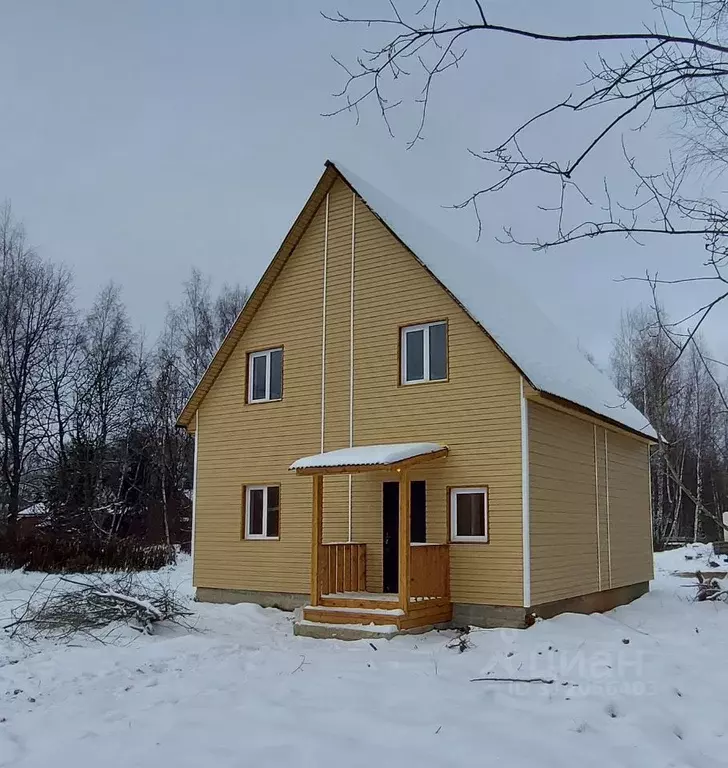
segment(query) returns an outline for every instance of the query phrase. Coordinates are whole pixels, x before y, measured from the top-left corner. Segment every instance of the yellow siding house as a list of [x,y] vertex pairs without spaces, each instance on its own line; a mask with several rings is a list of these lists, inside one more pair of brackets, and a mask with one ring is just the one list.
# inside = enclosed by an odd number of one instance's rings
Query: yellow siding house
[[330,162],[178,420],[196,436],[193,531],[194,582],[199,600],[253,602],[290,609],[304,606],[299,633],[351,636],[372,625],[382,634],[444,623],[520,626],[565,610],[605,610],[645,593],[652,575],[649,450],[656,436],[648,422],[519,290],[495,270],[486,257],[456,245],[350,171]]

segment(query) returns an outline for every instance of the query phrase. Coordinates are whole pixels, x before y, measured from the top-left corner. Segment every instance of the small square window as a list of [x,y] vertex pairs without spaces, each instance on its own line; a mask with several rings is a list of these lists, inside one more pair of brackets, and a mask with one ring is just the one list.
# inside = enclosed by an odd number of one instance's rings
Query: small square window
[[403,384],[410,384],[431,381],[439,381],[447,379],[447,323],[444,321],[420,325],[404,327],[401,332],[401,379]]
[[248,403],[273,401],[282,399],[283,377],[283,350],[279,348],[264,351],[251,353],[249,357],[248,374],[249,378],[248,387]]
[[486,487],[481,488],[464,488],[452,489],[450,493],[451,528],[451,539],[455,542],[488,542],[488,492]]
[[245,486],[245,539],[279,539],[280,510],[280,486]]

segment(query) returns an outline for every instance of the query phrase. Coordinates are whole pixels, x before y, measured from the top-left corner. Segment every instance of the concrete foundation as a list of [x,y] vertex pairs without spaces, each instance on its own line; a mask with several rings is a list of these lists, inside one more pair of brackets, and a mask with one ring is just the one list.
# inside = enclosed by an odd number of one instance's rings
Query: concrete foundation
[[[526,608],[515,606],[501,606],[482,604],[454,603],[451,626],[457,627],[472,626],[491,628],[507,627],[514,628],[523,628],[532,623],[534,617],[550,618],[564,612],[585,613],[603,612],[630,602],[649,591],[649,581],[569,598]],[[201,602],[222,603],[236,603],[247,602],[288,611],[292,611],[309,603],[309,595],[302,594],[220,589],[199,586],[196,590],[196,600]],[[345,639],[360,639],[364,637],[392,637],[393,633],[374,633],[350,627],[334,627],[322,624],[317,626],[315,622],[303,622],[295,626],[295,633],[312,637],[323,637]],[[424,632],[431,627],[417,629]]]
[[235,590],[204,587],[196,587],[195,600],[199,602],[234,604],[241,603],[254,603],[264,607],[276,608],[286,611],[292,611],[309,603],[310,597],[306,594],[269,592],[246,590]]
[[486,628],[497,628],[501,627],[522,628],[526,626],[526,618],[527,610],[522,607],[510,606],[500,606],[480,604],[453,603],[452,625],[458,627],[474,626]]
[[529,612],[541,618],[550,618],[564,612],[581,613],[585,614],[608,611],[620,605],[626,604],[636,599],[649,591],[649,581],[639,583],[565,599],[532,607]]
[[514,628],[522,628],[530,625],[535,617],[548,618],[567,612],[585,614],[608,611],[620,605],[628,603],[649,591],[649,582],[644,582],[631,585],[569,598],[526,608],[513,606],[497,606],[491,605],[454,603],[452,626],[464,626],[469,625],[487,628],[509,627]]

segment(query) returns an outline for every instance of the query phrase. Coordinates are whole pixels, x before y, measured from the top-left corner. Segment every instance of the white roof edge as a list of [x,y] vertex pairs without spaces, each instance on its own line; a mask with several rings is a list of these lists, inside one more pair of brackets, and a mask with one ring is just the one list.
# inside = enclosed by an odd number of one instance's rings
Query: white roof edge
[[444,444],[430,442],[421,443],[404,443],[371,445],[346,448],[331,451],[300,458],[290,465],[289,470],[329,468],[345,466],[385,466],[416,457],[438,452],[447,448]]
[[657,434],[645,416],[622,396],[607,376],[586,359],[570,336],[562,331],[523,289],[499,270],[487,257],[451,240],[337,162],[329,161],[368,206],[456,300],[467,314],[489,335],[536,390],[584,408],[597,416],[613,422],[652,440],[657,440]]

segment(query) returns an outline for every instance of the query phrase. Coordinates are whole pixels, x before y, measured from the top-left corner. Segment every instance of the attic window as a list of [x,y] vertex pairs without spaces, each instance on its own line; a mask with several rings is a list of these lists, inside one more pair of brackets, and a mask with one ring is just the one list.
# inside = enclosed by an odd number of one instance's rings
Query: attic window
[[433,381],[439,381],[447,379],[447,321],[404,327],[401,332],[401,380],[403,384],[409,384]]
[[248,402],[253,403],[282,400],[282,375],[283,353],[282,347],[249,354],[248,375]]

